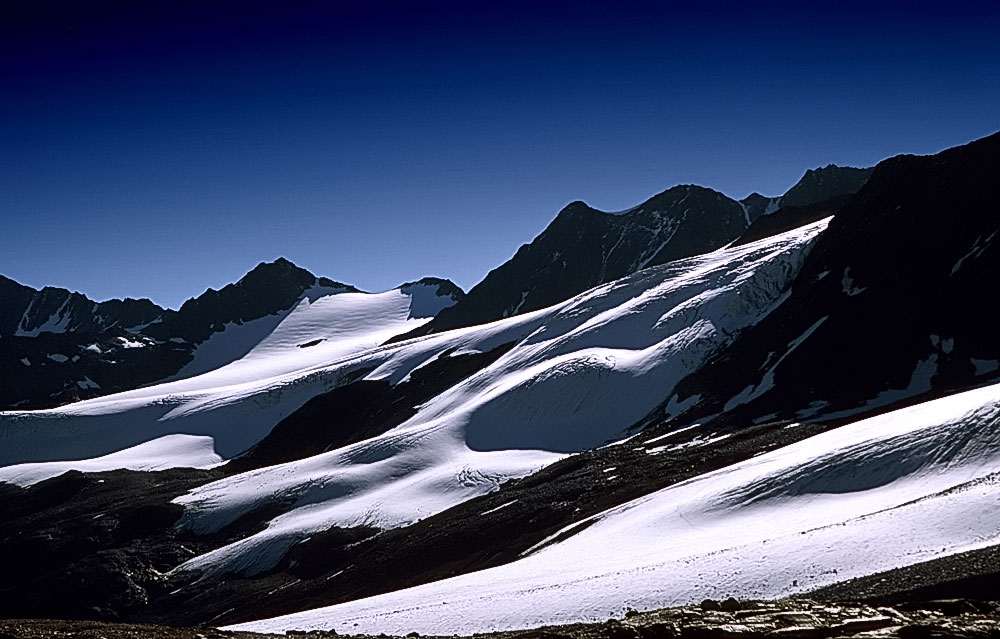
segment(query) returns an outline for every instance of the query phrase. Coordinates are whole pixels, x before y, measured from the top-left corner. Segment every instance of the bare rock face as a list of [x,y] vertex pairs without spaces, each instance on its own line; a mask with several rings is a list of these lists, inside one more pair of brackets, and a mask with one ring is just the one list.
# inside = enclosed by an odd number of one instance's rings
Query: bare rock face
[[758,639],[783,638],[822,639],[836,637],[979,637],[1000,636],[1000,607],[995,603],[971,600],[946,600],[878,607],[856,603],[824,603],[808,599],[796,599],[776,601],[740,601],[728,599],[724,601],[707,600],[695,605],[627,615],[621,621],[613,620],[600,624],[578,624],[534,630],[483,635],[494,639],[624,639],[631,636],[640,639],[715,639],[727,638]]

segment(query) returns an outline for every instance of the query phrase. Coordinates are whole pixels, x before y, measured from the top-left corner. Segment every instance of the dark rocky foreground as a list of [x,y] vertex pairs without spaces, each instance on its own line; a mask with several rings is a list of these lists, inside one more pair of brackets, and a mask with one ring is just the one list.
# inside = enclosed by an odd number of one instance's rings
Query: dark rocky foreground
[[[611,619],[602,623],[575,624],[516,631],[475,635],[484,639],[582,639],[761,638],[813,639],[844,637],[898,637],[902,639],[1000,637],[1000,603],[973,599],[948,599],[880,606],[851,602],[824,602],[808,599],[793,599],[777,601],[740,601],[730,599],[723,601],[707,600],[697,605],[641,613],[625,610],[621,619]],[[101,639],[261,639],[273,637],[338,637],[334,631],[291,632],[287,635],[280,635],[143,625],[119,624],[84,621],[28,620],[0,620],[0,639],[54,639],[58,638]]]

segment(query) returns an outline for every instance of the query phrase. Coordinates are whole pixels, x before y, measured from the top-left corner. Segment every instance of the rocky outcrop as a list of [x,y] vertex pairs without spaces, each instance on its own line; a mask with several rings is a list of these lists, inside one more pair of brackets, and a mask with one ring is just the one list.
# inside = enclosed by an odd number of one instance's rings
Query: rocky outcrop
[[[907,639],[955,638],[983,638],[1000,636],[1000,606],[996,602],[968,599],[904,602],[894,606],[873,606],[850,602],[820,602],[808,599],[793,599],[777,601],[740,601],[729,599],[722,601],[707,600],[695,605],[645,612],[628,609],[621,616],[604,622],[545,627],[518,631],[477,634],[480,639],[811,639],[878,637]],[[209,628],[194,629],[91,622],[24,620],[0,620],[0,637],[15,639],[66,639],[83,636],[100,636],[109,639],[134,639],[141,637],[160,639],[277,639],[283,637],[312,637],[317,639],[361,636],[350,634],[350,629],[313,630],[308,632],[290,631],[285,635],[222,631]],[[406,637],[418,638],[419,634],[411,633]]]

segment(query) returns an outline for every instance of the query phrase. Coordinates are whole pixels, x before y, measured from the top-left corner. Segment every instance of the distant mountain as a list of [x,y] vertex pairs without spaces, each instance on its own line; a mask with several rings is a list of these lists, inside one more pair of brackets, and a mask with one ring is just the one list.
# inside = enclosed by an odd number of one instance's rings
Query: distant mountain
[[62,288],[45,287],[40,291],[20,284],[0,274],[0,336],[34,337],[42,333],[96,333],[117,328],[123,330],[136,330],[169,317],[175,313],[159,307],[147,299],[126,299],[96,303],[80,293],[74,293]]
[[577,200],[566,206],[546,229],[530,243],[522,246],[510,260],[492,271],[455,306],[444,311],[431,322],[399,339],[483,323],[550,306],[599,284],[609,282],[641,269],[712,251],[738,238],[758,220],[776,212],[783,206],[803,207],[836,199],[838,205],[861,187],[872,170],[830,166],[809,171],[782,197],[770,198],[754,193],[739,202],[711,189],[690,185],[673,187],[622,213],[605,213]]
[[196,344],[205,340],[214,332],[222,331],[227,324],[240,324],[288,309],[307,291],[315,287],[327,289],[331,292],[360,292],[355,287],[319,277],[283,258],[279,258],[271,263],[262,262],[235,283],[227,285],[218,291],[210,288],[198,297],[187,300],[176,313],[160,326],[150,328],[150,334],[161,339],[182,338],[189,343]]
[[859,191],[871,175],[873,168],[841,167],[830,163],[825,167],[807,170],[801,179],[782,196],[768,197],[755,192],[740,201],[747,214],[748,222],[752,223],[783,208],[790,207],[798,208],[810,207],[833,200],[846,201],[846,197]]
[[398,287],[401,293],[408,295],[413,299],[410,311],[410,317],[417,319],[434,317],[443,310],[461,301],[465,295],[464,291],[450,280],[434,277],[426,277],[419,280],[402,284]]
[[112,300],[98,303],[79,293],[52,287],[36,290],[0,276],[0,376],[4,381],[0,386],[0,409],[49,407],[155,380],[179,369],[188,356],[187,350],[174,344],[160,344],[144,336],[143,330],[172,319],[177,313],[160,307],[145,299]]
[[714,249],[738,235],[745,227],[743,212],[737,203],[714,191],[694,186],[678,186],[658,195],[626,213],[618,215],[601,212],[579,201],[566,206],[549,226],[531,243],[521,247],[513,258],[487,275],[485,279],[471,290],[462,302],[443,312],[428,326],[417,330],[423,333],[482,323],[548,306],[594,286],[646,267]]
[[755,192],[740,201],[740,204],[745,212],[748,224],[751,224],[759,218],[776,212],[780,206],[781,196],[773,197],[764,196]]
[[829,200],[834,197],[858,192],[868,180],[873,172],[873,168],[840,167],[831,163],[825,167],[808,170],[802,178],[787,192],[780,198],[779,207],[792,206],[805,206]]
[[[132,388],[181,375],[197,374],[242,357],[303,299],[342,293],[361,293],[355,287],[317,276],[281,257],[273,262],[259,264],[241,279],[218,290],[209,289],[184,303],[178,311],[164,309],[147,300],[112,300],[99,303],[65,289],[47,287],[39,291],[0,276],[0,379],[0,409],[45,408]],[[462,290],[447,280],[428,278],[402,286],[414,292],[414,311],[427,318],[462,297]],[[198,349],[210,339],[225,332],[228,337],[222,341],[214,340],[207,356]],[[197,354],[200,364],[192,365]]]

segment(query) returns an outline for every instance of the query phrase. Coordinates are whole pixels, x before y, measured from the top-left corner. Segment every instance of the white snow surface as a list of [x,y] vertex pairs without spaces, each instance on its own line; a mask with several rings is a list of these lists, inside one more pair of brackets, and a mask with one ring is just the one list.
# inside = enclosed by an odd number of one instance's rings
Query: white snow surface
[[[310,398],[363,375],[398,385],[420,366],[447,353],[486,352],[506,343],[515,345],[492,364],[425,402],[411,419],[381,436],[312,457],[237,475],[200,487],[176,500],[187,507],[179,525],[201,532],[218,530],[245,513],[266,504],[280,502],[285,508],[263,531],[179,566],[220,574],[256,574],[271,567],[291,545],[330,526],[403,526],[495,489],[503,481],[528,474],[569,454],[628,437],[629,429],[667,397],[675,384],[782,301],[814,238],[827,226],[824,220],[772,238],[644,270],[593,289],[555,306],[491,323],[382,346],[375,345],[422,322],[410,319],[410,301],[397,290],[377,295],[344,293],[301,302],[271,333],[239,361],[198,376],[45,411],[0,413],[0,464],[98,457],[174,433],[211,436],[216,454],[229,459],[259,441],[278,422]],[[46,477],[40,467],[30,480],[19,480],[0,467],[0,480],[28,484]],[[53,466],[50,477],[66,468]]]
[[[351,355],[371,350],[394,334],[409,331],[428,319],[408,320],[412,298],[396,289],[381,294],[345,293],[321,295],[311,299],[309,293],[239,360],[196,376],[88,400],[50,410],[0,412],[0,465],[24,462],[64,461],[104,456],[174,432],[212,436],[218,453],[228,459],[255,444],[281,419],[312,396],[335,386],[352,368]],[[63,472],[61,465],[53,465],[51,477]],[[300,348],[301,344],[322,339],[316,346]],[[0,481],[8,481],[5,468],[0,468]],[[332,370],[317,376],[316,372],[332,364]],[[336,365],[346,359],[346,366]]]
[[593,524],[560,542],[548,545],[511,564],[370,598],[230,627],[257,632],[320,629],[369,634],[463,634],[620,617],[627,606],[641,610],[694,602],[707,597],[779,598],[837,582],[1000,542],[1000,385],[993,385],[863,420],[659,491],[587,519]]
[[205,468],[221,463],[222,458],[213,451],[212,437],[180,434],[172,434],[120,451],[100,457],[84,460],[19,464],[3,468],[3,480],[20,485],[29,485],[70,470],[77,470],[85,472],[97,472],[120,469],[143,470],[147,471],[160,470],[181,466]]
[[64,333],[72,319],[72,315],[67,312],[67,306],[70,299],[69,297],[62,303],[58,309],[47,318],[45,322],[32,329],[27,328],[30,324],[28,316],[37,297],[37,295],[25,310],[14,334],[15,336],[36,337],[44,332],[57,333]]
[[125,337],[118,337],[117,339],[121,345],[121,347],[126,349],[141,348],[145,347],[147,345],[145,343],[139,340],[131,340]]

